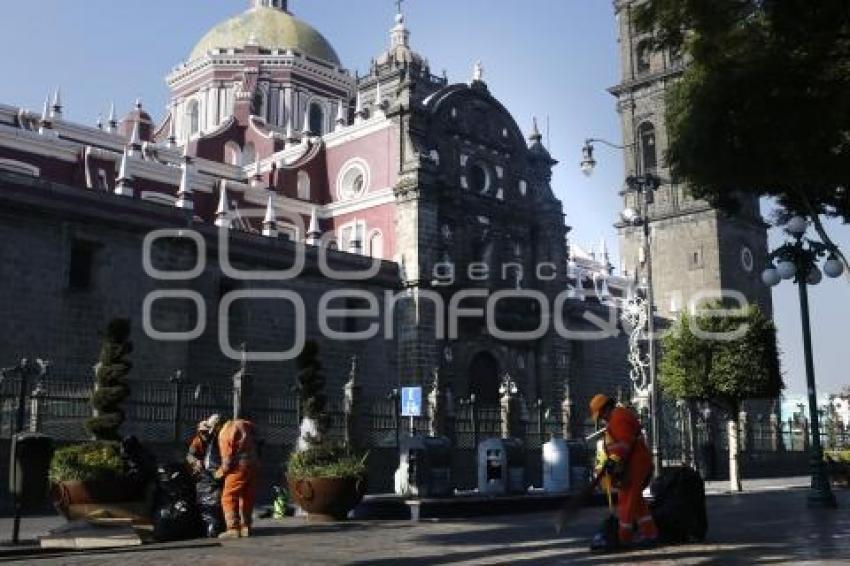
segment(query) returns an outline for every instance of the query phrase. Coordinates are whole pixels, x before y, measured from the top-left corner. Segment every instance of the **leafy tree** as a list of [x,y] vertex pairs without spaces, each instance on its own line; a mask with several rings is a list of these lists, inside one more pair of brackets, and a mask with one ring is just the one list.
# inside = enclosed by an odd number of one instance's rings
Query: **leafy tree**
[[680,80],[668,89],[667,110],[669,149],[666,158],[674,176],[686,181],[695,195],[723,207],[735,209],[735,192],[775,197],[787,211],[811,217],[823,241],[832,245],[818,215],[837,216],[850,221],[850,97],[850,4],[844,0],[649,0],[635,10],[636,27],[653,34],[655,47],[685,52],[688,63]]
[[755,305],[736,311],[720,310],[720,305],[712,305],[694,316],[683,313],[662,341],[663,356],[659,368],[659,382],[663,390],[675,397],[691,401],[707,401],[720,405],[729,414],[729,437],[730,481],[735,490],[741,490],[738,462],[739,452],[739,429],[738,424],[741,402],[748,399],[777,397],[783,388],[775,326]]
[[95,379],[96,387],[91,400],[95,415],[86,421],[85,426],[88,431],[96,440],[115,441],[120,439],[118,430],[126,418],[120,404],[131,394],[126,379],[133,365],[126,357],[132,352],[132,344],[129,340],[131,322],[127,319],[114,319],[109,323],[102,343],[99,360],[95,367]]
[[303,446],[319,443],[327,427],[328,421],[327,408],[327,398],[325,392],[326,382],[318,356],[319,346],[313,341],[307,341],[302,351],[296,360],[298,371],[296,377],[298,386],[300,415],[302,419],[301,428],[301,438]]

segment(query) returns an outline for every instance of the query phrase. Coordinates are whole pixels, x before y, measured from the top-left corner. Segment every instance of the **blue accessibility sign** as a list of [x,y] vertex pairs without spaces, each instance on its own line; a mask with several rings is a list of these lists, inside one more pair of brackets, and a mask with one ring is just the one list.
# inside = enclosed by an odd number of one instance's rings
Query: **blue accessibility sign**
[[422,387],[403,387],[401,391],[401,415],[404,417],[420,417],[422,410]]

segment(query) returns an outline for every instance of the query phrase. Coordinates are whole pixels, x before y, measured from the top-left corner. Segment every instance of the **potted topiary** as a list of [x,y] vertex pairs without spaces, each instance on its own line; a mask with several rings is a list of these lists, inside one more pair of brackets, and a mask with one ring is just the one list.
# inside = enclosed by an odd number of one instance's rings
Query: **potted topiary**
[[[115,319],[109,323],[102,344],[98,362],[95,367],[95,388],[91,402],[95,415],[86,421],[86,428],[94,439],[89,442],[67,446],[56,451],[51,462],[50,475],[53,500],[60,512],[71,520],[85,515],[108,504],[127,502],[142,502],[145,497],[145,484],[128,474],[127,462],[122,456],[119,429],[124,420],[121,404],[130,393],[125,379],[133,364],[126,358],[133,348],[129,340],[130,322],[125,319]],[[140,509],[131,511],[129,515],[142,514],[141,506],[129,505]]]
[[350,447],[336,445],[328,441],[326,434],[328,419],[326,407],[325,381],[318,358],[318,347],[315,342],[309,341],[297,359],[298,375],[299,406],[302,417],[301,434],[295,451],[290,457],[287,468],[287,477],[290,493],[297,504],[308,513],[308,520],[315,521],[344,520],[352,509],[358,505],[364,495],[366,482],[366,455],[356,454]]

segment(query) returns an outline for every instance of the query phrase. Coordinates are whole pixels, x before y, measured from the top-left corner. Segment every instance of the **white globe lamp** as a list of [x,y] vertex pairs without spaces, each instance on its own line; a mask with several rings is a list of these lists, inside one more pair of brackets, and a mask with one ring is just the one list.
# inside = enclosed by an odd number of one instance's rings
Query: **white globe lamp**
[[816,266],[812,266],[807,276],[807,283],[812,286],[818,285],[822,281],[823,275],[820,269]]
[[804,217],[800,216],[793,216],[788,222],[785,227],[788,232],[793,235],[799,237],[803,235],[806,231],[808,227],[808,222]]
[[823,268],[823,272],[828,276],[826,277],[835,278],[841,276],[844,270],[844,267],[841,261],[834,255],[830,255],[830,256],[825,263]]
[[781,278],[776,268],[772,266],[770,266],[763,271],[761,276],[764,284],[769,287],[773,287],[779,284],[781,280]]
[[787,280],[793,278],[796,273],[796,267],[794,263],[786,260],[782,260],[777,263],[776,266],[777,271],[782,280]]

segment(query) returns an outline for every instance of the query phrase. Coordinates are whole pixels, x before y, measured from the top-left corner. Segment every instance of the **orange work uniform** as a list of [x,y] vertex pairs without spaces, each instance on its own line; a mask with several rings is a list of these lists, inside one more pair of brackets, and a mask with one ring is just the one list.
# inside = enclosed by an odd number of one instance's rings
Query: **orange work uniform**
[[221,429],[218,436],[224,482],[222,497],[222,505],[228,530],[240,529],[240,527],[250,527],[252,523],[252,516],[256,495],[258,467],[254,425],[249,421],[239,419],[228,421]]
[[203,465],[208,444],[208,437],[205,439],[200,433],[196,433],[191,440],[186,458],[188,464],[194,469],[200,469]]
[[621,463],[623,472],[618,484],[618,502],[619,536],[620,542],[627,543],[632,541],[636,522],[640,533],[644,538],[653,539],[657,538],[658,532],[646,502],[641,493],[648,484],[652,470],[652,459],[642,433],[640,423],[632,411],[622,407],[615,407],[609,416],[605,437],[605,449],[607,458]]

